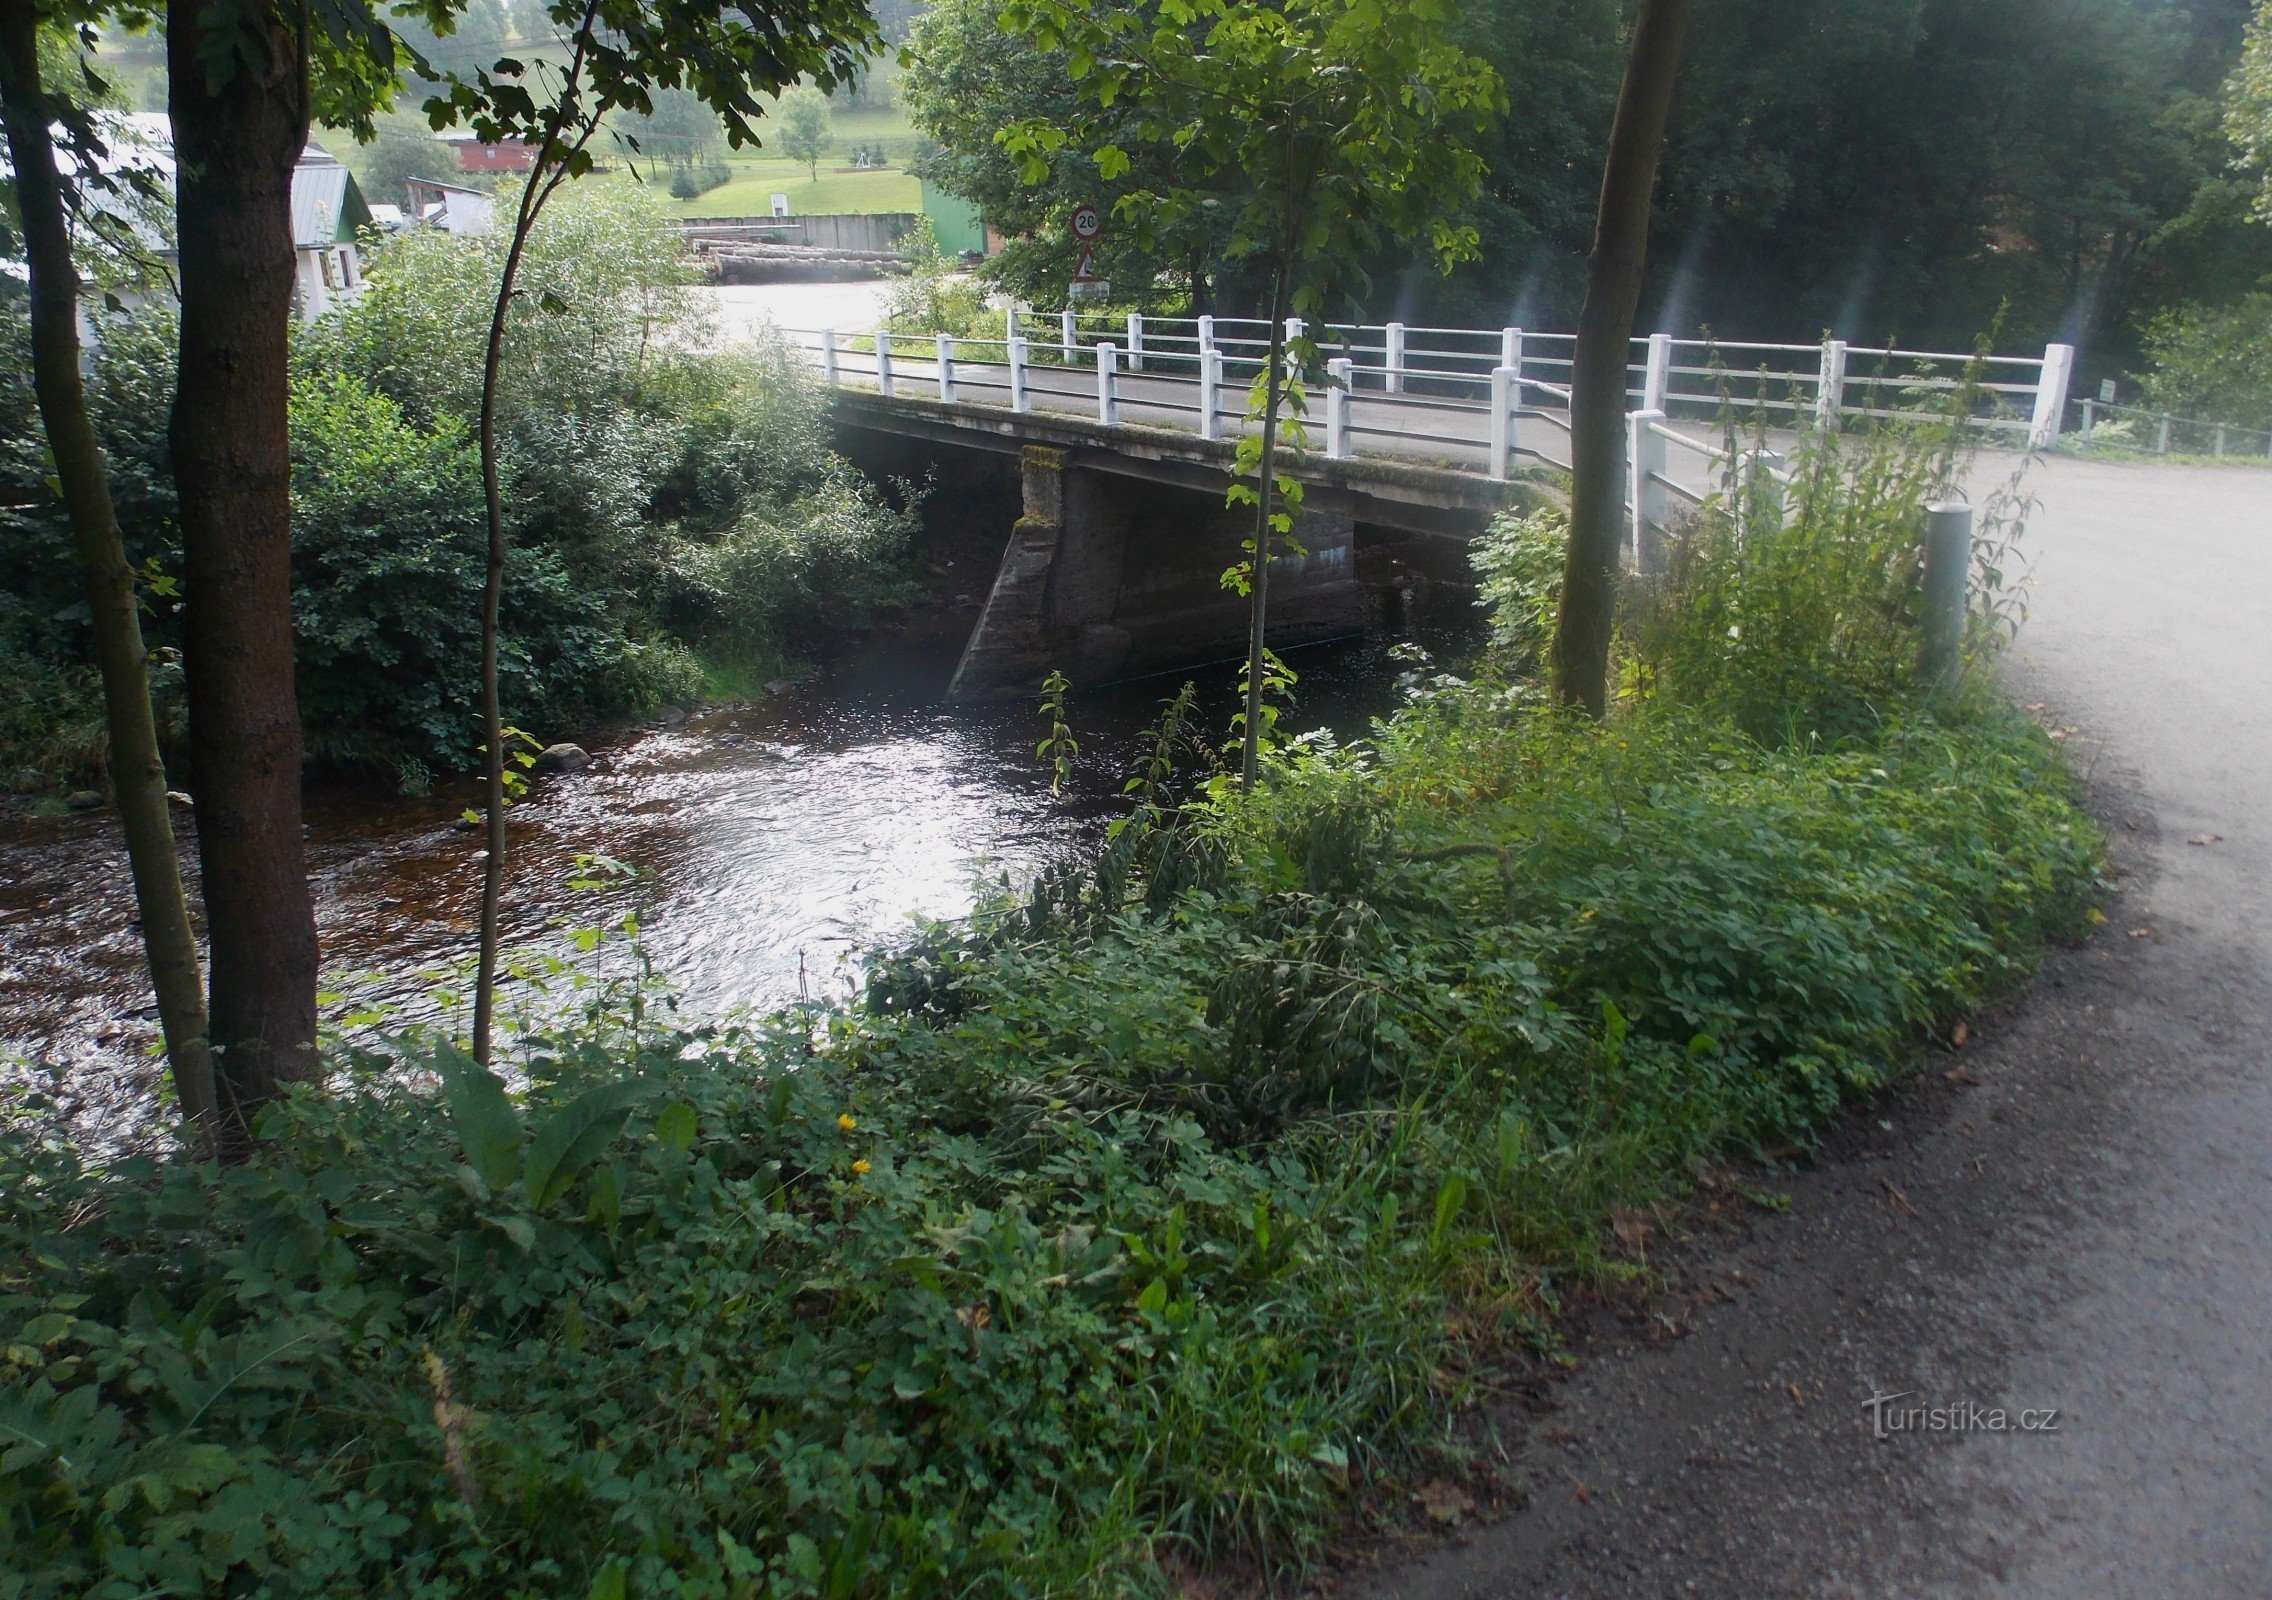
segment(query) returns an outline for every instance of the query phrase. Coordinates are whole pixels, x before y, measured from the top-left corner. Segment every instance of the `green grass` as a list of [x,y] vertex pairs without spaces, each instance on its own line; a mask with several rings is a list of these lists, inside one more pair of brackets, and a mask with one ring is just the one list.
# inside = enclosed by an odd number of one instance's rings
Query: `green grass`
[[794,214],[842,214],[920,211],[922,186],[912,174],[895,169],[856,171],[821,164],[817,181],[810,177],[804,164],[769,160],[729,162],[737,175],[728,183],[690,201],[665,200],[666,209],[673,215],[697,217],[769,215],[773,193],[787,193]]

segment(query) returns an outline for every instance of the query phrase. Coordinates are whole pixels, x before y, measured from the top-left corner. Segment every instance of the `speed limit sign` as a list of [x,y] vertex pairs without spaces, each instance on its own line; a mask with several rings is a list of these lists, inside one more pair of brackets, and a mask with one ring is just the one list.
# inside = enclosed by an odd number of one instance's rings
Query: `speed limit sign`
[[1102,219],[1095,207],[1083,203],[1072,212],[1071,226],[1074,236],[1085,243],[1096,239],[1101,233]]

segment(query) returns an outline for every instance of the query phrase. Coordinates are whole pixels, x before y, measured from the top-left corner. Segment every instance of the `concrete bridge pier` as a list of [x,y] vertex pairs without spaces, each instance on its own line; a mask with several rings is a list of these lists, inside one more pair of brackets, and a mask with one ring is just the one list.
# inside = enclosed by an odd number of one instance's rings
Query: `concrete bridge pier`
[[[949,687],[950,700],[1031,692],[1052,669],[1081,687],[1242,656],[1246,645],[1247,601],[1221,586],[1221,574],[1240,560],[1253,510],[1224,506],[1222,493],[1154,482],[1085,465],[1078,449],[1030,443],[1021,450],[1022,507],[990,596]],[[1294,529],[1304,555],[1276,559],[1271,574],[1269,641],[1280,649],[1361,632],[1365,605],[1355,566],[1356,497],[1343,489],[1311,483]]]

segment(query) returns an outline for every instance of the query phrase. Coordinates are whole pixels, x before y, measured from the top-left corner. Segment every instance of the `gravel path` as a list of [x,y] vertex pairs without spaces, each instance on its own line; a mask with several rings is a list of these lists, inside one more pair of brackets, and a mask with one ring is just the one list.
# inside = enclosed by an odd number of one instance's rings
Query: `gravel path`
[[[2120,878],[2108,925],[1891,1103],[1853,1121],[1829,1156],[1790,1185],[1791,1207],[1691,1249],[1672,1312],[1686,1336],[1651,1340],[1637,1321],[1615,1326],[1550,1400],[1500,1417],[1514,1511],[1462,1541],[1343,1582],[1345,1594],[1404,1600],[1454,1596],[1995,1597],[2263,1597],[2272,1594],[2272,925],[2272,469],[2153,467],[2055,461],[2037,469],[2032,614],[2009,666],[2013,687],[2068,734],[2112,833]],[[1958,1407],[1966,1427],[1891,1429],[1899,1411]],[[1892,1393],[1888,1437],[1875,1437],[1867,1400]],[[2016,1430],[2019,1411],[2052,1409],[2056,1429]],[[1970,1407],[2003,1409],[2010,1432],[1990,1432]]]

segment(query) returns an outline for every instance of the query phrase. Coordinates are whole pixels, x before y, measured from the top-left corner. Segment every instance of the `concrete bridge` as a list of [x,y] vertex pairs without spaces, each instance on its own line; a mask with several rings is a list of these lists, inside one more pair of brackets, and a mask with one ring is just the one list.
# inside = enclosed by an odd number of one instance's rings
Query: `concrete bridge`
[[[1251,529],[1252,510],[1223,503],[1253,383],[1267,358],[1266,324],[1226,319],[1116,318],[1105,328],[1070,311],[1041,323],[1011,310],[999,337],[904,336],[886,331],[782,330],[834,389],[837,424],[866,434],[1017,459],[1023,502],[990,594],[949,692],[955,698],[1028,690],[1053,667],[1083,685],[1243,655],[1247,605],[1219,583]],[[1356,569],[1360,544],[1403,541],[1463,544],[1504,507],[1537,503],[1568,468],[1568,376],[1575,336],[1540,332],[1333,325],[1308,330],[1296,319],[1287,332],[1314,356],[1298,402],[1301,444],[1286,468],[1305,488],[1294,536],[1304,553],[1273,561],[1271,643],[1284,648],[1359,632],[1366,602]],[[1708,424],[1732,403],[1820,421],[1914,413],[1921,397],[1960,395],[1980,428],[2039,444],[2057,432],[2072,351],[2055,345],[2039,358],[1761,344],[1711,344],[1658,338],[1635,341],[1628,424],[1628,558],[1639,562],[1674,511],[1733,463]]]

